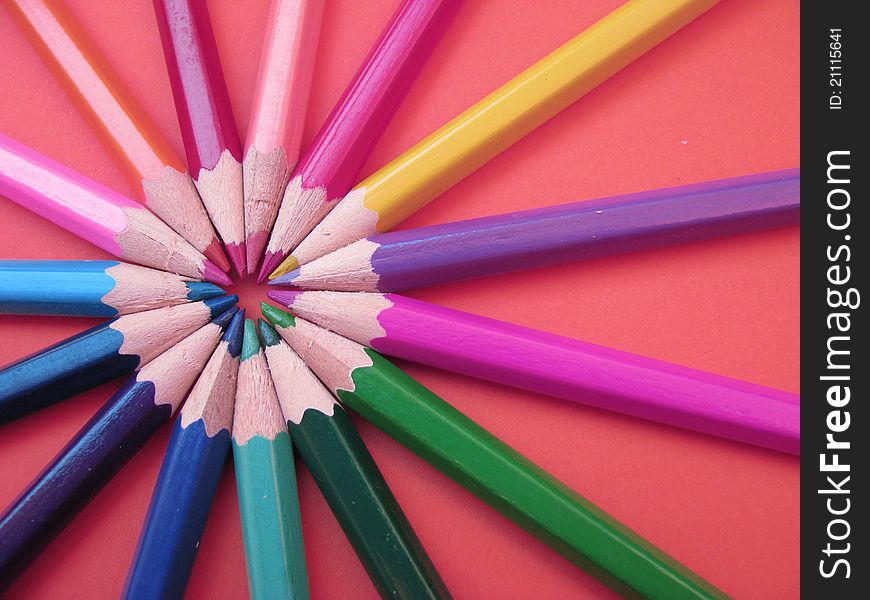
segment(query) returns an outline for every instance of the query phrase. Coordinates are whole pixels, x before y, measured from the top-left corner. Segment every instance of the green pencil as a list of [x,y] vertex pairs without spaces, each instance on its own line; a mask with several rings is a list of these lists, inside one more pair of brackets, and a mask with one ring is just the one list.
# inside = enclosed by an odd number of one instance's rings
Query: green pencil
[[262,302],[262,313],[341,401],[557,551],[619,593],[627,596],[672,600],[726,597],[722,592],[692,572],[482,428],[372,350]]
[[253,321],[248,319],[245,323],[233,426],[233,452],[250,595],[254,600],[277,598],[307,599],[310,595],[307,576],[292,445],[263,353],[260,347]]
[[347,414],[296,353],[283,341],[272,327],[261,320],[258,325],[278,398],[294,444],[319,487],[381,596],[385,598],[401,598],[419,600],[451,597],[448,591]]

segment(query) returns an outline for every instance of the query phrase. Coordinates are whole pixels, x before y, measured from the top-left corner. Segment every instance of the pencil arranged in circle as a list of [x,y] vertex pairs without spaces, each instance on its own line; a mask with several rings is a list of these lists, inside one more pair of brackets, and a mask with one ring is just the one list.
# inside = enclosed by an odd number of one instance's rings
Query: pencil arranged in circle
[[796,224],[800,221],[800,169],[786,170],[559,205],[408,230],[376,234],[350,244],[272,280],[269,285],[287,285],[309,289],[341,291],[395,291],[494,274],[637,251]]
[[449,598],[450,594],[347,414],[299,357],[280,337],[273,327],[261,320],[258,324],[278,398],[294,444],[319,487],[382,598],[405,598],[411,600],[430,598]]
[[699,432],[793,454],[800,454],[800,396],[755,384],[428,303],[395,294],[368,293],[271,291],[270,297],[291,309],[294,313],[385,354],[455,372]]
[[219,341],[223,327],[227,326],[235,310],[231,309],[164,352],[127,381],[71,440],[0,517],[0,591],[8,587],[137,451],[161,424],[165,423],[178,408]]
[[262,282],[351,188],[356,182],[357,176],[396,110],[462,4],[462,0],[403,0],[384,29],[312,143],[301,159],[287,186],[269,241],[257,281]]
[[191,176],[214,225],[221,237],[232,265],[242,279],[246,274],[246,259],[241,147],[205,0],[154,0],[154,6],[170,82]]
[[141,368],[159,355],[235,305],[238,300],[237,296],[225,296],[194,303],[173,306],[119,317],[62,341],[3,368],[0,372],[0,424],[9,422],[118,377]]
[[223,271],[229,270],[229,265],[186,167],[92,42],[79,24],[60,1],[49,0],[10,0],[11,12],[54,74],[80,109],[81,113],[101,138],[129,178],[141,201],[153,212]]
[[123,260],[197,279],[205,279],[221,284],[230,284],[231,280],[215,265],[142,205],[101,185],[12,139],[0,133],[0,193],[16,203]]
[[122,595],[127,600],[141,600],[182,598],[191,572],[209,511],[224,467],[229,449],[244,318],[244,309],[235,314],[186,399],[173,429]]
[[346,405],[546,544],[622,595],[667,600],[726,597],[719,590],[501,441],[372,350],[264,303],[262,311],[284,340],[293,347],[330,390]]
[[0,314],[109,317],[145,311],[222,296],[227,292],[212,283],[192,281],[173,274],[144,267],[113,261],[85,260],[0,260]]
[[243,168],[247,274],[251,275],[255,272],[273,226],[287,184],[298,160],[324,5],[323,0],[272,0],[268,18],[245,146]]
[[389,230],[504,150],[714,5],[719,0],[630,0],[617,9],[437,130],[356,186],[271,275],[275,277],[362,238]]
[[249,320],[245,324],[233,425],[233,454],[250,596],[255,600],[278,598],[306,599],[310,596],[298,498],[293,448],[253,321]]

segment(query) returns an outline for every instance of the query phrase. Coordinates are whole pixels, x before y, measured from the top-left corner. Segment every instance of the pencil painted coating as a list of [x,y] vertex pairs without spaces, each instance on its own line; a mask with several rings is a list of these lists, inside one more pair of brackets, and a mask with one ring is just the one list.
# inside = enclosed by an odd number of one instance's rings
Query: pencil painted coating
[[800,453],[800,399],[798,395],[751,383],[448,308],[394,294],[331,292],[270,292],[271,296],[298,314],[383,353],[443,369],[646,419],[792,454]]
[[269,14],[246,138],[243,169],[247,263],[248,275],[255,271],[272,229],[285,188],[298,159],[324,6],[323,0],[273,0]]
[[241,277],[246,275],[244,236],[244,209],[240,143],[205,0],[153,0],[154,8],[190,172],[210,217],[223,241],[231,263]]
[[796,224],[800,221],[800,169],[785,170],[565,204],[414,229],[377,234],[352,243],[271,281],[269,285],[290,285],[301,288],[340,291],[394,291],[519,270],[631,252]]
[[176,275],[115,261],[88,261],[66,260],[39,261],[19,260],[0,261],[0,314],[110,317],[223,296],[226,292],[212,283],[189,281]]
[[276,327],[278,331],[343,403],[555,550],[624,596],[669,600],[726,598],[722,592],[520,454],[397,368],[376,352],[273,307],[263,308],[264,314]]
[[198,279],[206,279],[223,284],[231,283],[224,273],[176,233],[140,204],[101,185],[0,133],[0,194],[113,255],[128,261]]
[[226,296],[199,302],[163,308],[152,311],[122,316],[53,345],[0,370],[0,425],[38,410],[142,367],[160,354],[233,306],[239,299],[235,296]]
[[143,203],[199,251],[225,271],[229,268],[206,212],[185,166],[123,83],[113,71],[80,25],[61,2],[49,0],[9,0],[11,12],[38,52],[125,172]]
[[390,120],[462,4],[462,0],[403,0],[310,146],[301,159],[287,186],[257,281],[262,282],[285,257],[356,182],[358,174]]
[[415,599],[432,598],[450,598],[449,592],[348,416],[293,350],[283,342],[273,328],[261,320],[258,324],[266,347],[265,351],[278,397],[293,442],[378,591],[382,597]]
[[310,597],[296,483],[293,448],[281,411],[264,354],[260,348],[254,323],[248,319],[245,326],[233,427],[233,453],[250,596],[255,599],[287,598],[306,599]]
[[213,322],[206,325],[165,352],[131,378],[71,440],[0,517],[0,590],[5,589],[67,525],[134,454],[160,425],[168,420],[181,402],[216,345],[231,312],[227,311]]
[[230,436],[244,309],[235,314],[190,393],[175,424],[161,467],[122,597],[131,600],[182,598],[190,575],[209,511],[223,470],[230,445]]
[[356,186],[308,236],[271,276],[276,277],[341,247],[373,234],[389,230],[504,150],[717,3],[718,0],[630,0],[586,30],[474,105]]

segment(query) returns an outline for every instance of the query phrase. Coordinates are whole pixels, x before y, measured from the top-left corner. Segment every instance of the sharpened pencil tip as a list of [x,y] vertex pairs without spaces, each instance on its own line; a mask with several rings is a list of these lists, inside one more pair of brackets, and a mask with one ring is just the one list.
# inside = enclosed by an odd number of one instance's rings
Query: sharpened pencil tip
[[241,309],[236,312],[224,333],[222,339],[228,343],[227,349],[230,355],[234,357],[238,357],[241,350],[243,326],[245,318],[245,310]]
[[191,301],[198,301],[225,295],[227,291],[212,283],[205,282],[187,281],[185,284],[189,291],[186,298]]
[[268,241],[268,232],[264,231],[260,231],[252,234],[246,240],[246,244],[247,266],[248,276],[253,276],[257,271],[258,266]]
[[213,318],[219,315],[231,307],[235,306],[239,299],[237,295],[230,295],[228,296],[224,296],[204,300],[203,302],[210,310]]
[[282,255],[267,251],[264,256],[262,264],[257,279],[257,284],[262,284],[276,267],[280,264],[283,259]]
[[281,327],[295,327],[295,318],[289,313],[265,302],[261,302],[260,306],[263,316],[273,325]]
[[269,287],[270,286],[293,285],[293,280],[300,275],[300,267],[293,270],[272,279],[268,283]]
[[290,307],[297,296],[303,292],[299,290],[268,290],[266,296],[284,306]]
[[257,326],[264,343],[267,346],[273,346],[280,343],[281,339],[279,335],[271,325],[262,319],[258,319],[258,323]]
[[231,243],[224,245],[234,269],[239,276],[240,280],[244,280],[247,276],[246,253],[245,243],[244,242],[237,244]]
[[230,323],[235,314],[238,312],[238,308],[234,306],[220,314],[212,320],[212,323],[218,325],[221,329],[225,329]]
[[229,271],[230,265],[223,251],[221,244],[217,238],[213,238],[212,242],[208,246],[203,252],[204,256],[208,259],[222,271],[225,272]]
[[213,263],[210,260],[206,259],[203,264],[203,278],[211,282],[223,285],[231,285],[232,281],[228,276]]
[[269,279],[273,280],[291,272],[292,271],[296,272],[300,266],[299,262],[294,256],[290,255],[270,274]]
[[244,329],[241,355],[241,359],[243,362],[260,351],[260,344],[255,324],[252,319],[246,319],[244,325]]

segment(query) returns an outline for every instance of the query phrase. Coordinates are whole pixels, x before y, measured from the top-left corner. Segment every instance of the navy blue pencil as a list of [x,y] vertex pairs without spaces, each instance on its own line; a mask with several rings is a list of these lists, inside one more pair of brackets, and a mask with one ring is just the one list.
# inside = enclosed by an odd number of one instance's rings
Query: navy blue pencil
[[173,306],[119,317],[51,346],[0,370],[0,424],[6,423],[140,368],[178,342],[237,303],[238,297],[233,295],[209,299],[199,302]]
[[130,379],[72,439],[0,517],[0,592],[7,588],[73,518],[123,466],[161,424],[167,421],[178,408],[217,345],[223,331],[236,311],[234,307],[206,324],[153,360]]
[[216,285],[208,282],[191,281],[179,275],[117,261],[89,260],[0,260],[0,314],[112,317],[223,296],[226,292]]
[[186,400],[178,418],[175,422],[128,576],[123,597],[130,600],[181,599],[188,581],[200,540],[229,449],[244,319],[244,309],[235,315]]

